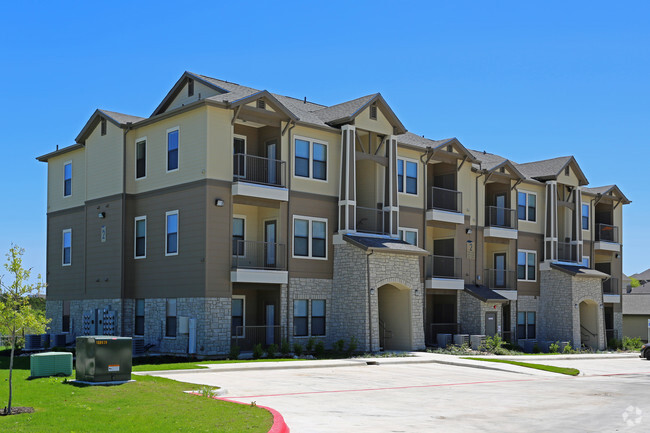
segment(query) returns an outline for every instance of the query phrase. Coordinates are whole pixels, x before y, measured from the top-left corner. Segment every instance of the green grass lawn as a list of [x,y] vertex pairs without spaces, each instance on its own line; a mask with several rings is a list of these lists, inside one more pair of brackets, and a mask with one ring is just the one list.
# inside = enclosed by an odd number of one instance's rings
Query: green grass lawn
[[[78,386],[64,383],[64,378],[44,378],[29,380],[29,358],[20,358],[15,361],[13,406],[33,406],[36,413],[0,417],[0,431],[25,432],[113,432],[117,431],[134,432],[208,431],[213,432],[267,432],[272,424],[272,415],[263,409],[186,394],[182,391],[199,389],[197,385],[182,383],[162,378],[133,376],[136,382],[115,386]],[[8,396],[8,357],[0,357],[0,407],[5,407]]]
[[552,366],[540,364],[523,362],[509,360],[499,359],[491,359],[471,357],[464,357],[461,359],[466,359],[480,361],[502,363],[520,366],[530,368],[551,372],[573,376],[577,376],[580,372],[578,369]]

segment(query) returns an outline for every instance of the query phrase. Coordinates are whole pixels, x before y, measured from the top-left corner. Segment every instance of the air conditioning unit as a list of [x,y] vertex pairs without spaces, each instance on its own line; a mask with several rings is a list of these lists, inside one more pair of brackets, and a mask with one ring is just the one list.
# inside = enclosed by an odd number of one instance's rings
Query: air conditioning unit
[[452,342],[452,334],[439,334],[441,333],[437,334],[437,341],[438,345],[440,348],[444,348],[451,344]]
[[470,335],[470,344],[472,349],[475,350],[479,350],[484,344],[486,339],[486,335]]
[[66,345],[66,340],[67,336],[64,332],[59,334],[54,334],[54,338],[53,347],[65,347]]
[[145,343],[144,338],[133,338],[132,342],[133,344],[132,348],[132,352],[133,356],[143,355],[145,352]]
[[50,334],[42,334],[41,337],[41,344],[42,348],[46,349],[50,347]]
[[30,356],[30,373],[31,377],[44,377],[56,375],[61,375],[70,376],[72,373],[72,353],[66,352],[44,352],[46,353],[35,354]]
[[40,350],[42,347],[41,339],[41,335],[39,333],[38,335],[34,334],[29,334],[25,336],[25,350],[30,351],[36,350]]
[[458,346],[462,346],[464,344],[470,345],[470,338],[469,334],[455,334],[453,337],[454,344]]

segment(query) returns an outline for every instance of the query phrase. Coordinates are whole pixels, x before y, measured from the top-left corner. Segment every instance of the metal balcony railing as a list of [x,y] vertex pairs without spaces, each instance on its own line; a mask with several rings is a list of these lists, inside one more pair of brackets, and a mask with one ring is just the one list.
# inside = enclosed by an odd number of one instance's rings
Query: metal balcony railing
[[612,277],[608,279],[603,281],[602,284],[603,294],[615,295],[619,295],[620,293],[620,289],[619,282],[618,278]]
[[516,289],[516,272],[512,270],[490,269],[485,269],[484,274],[484,283],[488,288],[493,289]]
[[382,234],[389,234],[388,225],[388,212],[381,209],[365,208],[366,207],[356,206],[356,231],[361,233]]
[[232,264],[232,269],[257,269],[280,270],[286,270],[286,248],[285,244],[274,243],[233,239]]
[[582,260],[578,260],[577,251],[578,245],[567,242],[558,242],[558,260],[566,262],[577,262]]
[[462,213],[462,193],[459,191],[437,187],[432,187],[430,192],[429,203],[429,209],[443,210],[453,212]]
[[595,241],[608,242],[615,243],[619,243],[618,228],[617,226],[599,223],[600,224],[596,224]]
[[515,229],[517,228],[517,216],[514,209],[492,206],[486,206],[486,221],[485,223],[486,227],[495,227]]
[[233,162],[233,180],[237,181],[253,183],[281,187],[286,187],[286,165],[284,161],[272,159],[246,154],[235,154]]
[[241,351],[252,351],[255,345],[260,344],[265,348],[272,344],[276,344],[279,346],[283,337],[286,336],[286,328],[280,325],[268,326],[261,325],[263,326],[233,326],[231,330],[231,346],[238,346]]
[[454,257],[437,255],[429,256],[429,263],[428,276],[434,278],[463,278],[462,271],[462,259],[458,257]]

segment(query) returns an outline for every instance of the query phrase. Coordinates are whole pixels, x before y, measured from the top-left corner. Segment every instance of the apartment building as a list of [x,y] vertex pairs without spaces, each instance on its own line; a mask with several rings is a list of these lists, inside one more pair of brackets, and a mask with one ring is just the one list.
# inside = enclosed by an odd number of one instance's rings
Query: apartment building
[[225,354],[233,344],[247,351],[255,344],[323,340],[327,346],[339,339],[357,338],[360,350],[419,349],[435,343],[437,333],[501,335],[514,342],[557,340],[603,348],[607,338],[621,333],[622,205],[630,202],[616,186],[592,188],[573,156],[519,164],[497,155],[468,149],[456,139],[431,140],[409,132],[379,93],[328,106],[185,72],[150,116],[145,118],[97,109],[71,145],[37,158],[48,164],[47,236],[47,313],[52,331],[79,335],[100,333],[141,337],[157,351],[167,353]]

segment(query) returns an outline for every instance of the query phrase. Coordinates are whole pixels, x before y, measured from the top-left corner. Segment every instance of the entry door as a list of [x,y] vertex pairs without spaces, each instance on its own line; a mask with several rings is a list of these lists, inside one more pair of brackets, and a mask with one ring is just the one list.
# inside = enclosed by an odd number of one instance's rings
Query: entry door
[[274,316],[274,305],[270,304],[271,305],[266,305],[265,311],[266,321],[265,323],[266,327],[266,344],[269,345],[275,343],[274,339],[275,335],[274,328],[275,321]]
[[276,268],[276,230],[277,224],[275,220],[265,221],[265,233],[264,264],[265,268]]
[[268,166],[267,175],[267,182],[272,185],[278,184],[277,173],[277,145],[275,140],[266,143],[266,154]]
[[497,313],[495,312],[486,312],[485,317],[485,332],[487,336],[492,336],[496,335],[497,325]]
[[495,220],[496,225],[501,227],[506,226],[506,209],[505,211],[506,203],[506,195],[501,193],[496,195],[495,194],[496,222]]
[[498,253],[494,255],[494,282],[495,288],[506,288],[506,253]]

